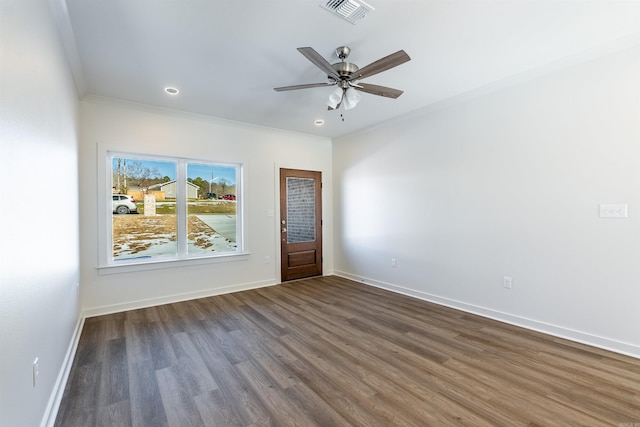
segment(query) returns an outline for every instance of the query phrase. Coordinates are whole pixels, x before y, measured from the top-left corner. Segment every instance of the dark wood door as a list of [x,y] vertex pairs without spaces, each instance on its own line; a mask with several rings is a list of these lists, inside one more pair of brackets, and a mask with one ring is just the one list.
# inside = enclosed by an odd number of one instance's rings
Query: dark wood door
[[284,281],[320,275],[322,274],[322,223],[321,172],[286,169],[280,169],[280,226],[281,258],[281,280]]

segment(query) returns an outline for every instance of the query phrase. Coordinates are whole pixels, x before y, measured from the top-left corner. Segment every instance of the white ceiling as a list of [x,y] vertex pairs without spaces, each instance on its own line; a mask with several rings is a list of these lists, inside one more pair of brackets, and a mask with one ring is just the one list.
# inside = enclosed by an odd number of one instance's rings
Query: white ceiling
[[[330,137],[340,136],[487,86],[491,87],[557,64],[580,60],[588,52],[602,52],[612,47],[638,43],[640,39],[640,1],[522,0],[369,0],[375,11],[354,25],[322,9],[316,0],[52,0],[81,96],[108,97],[271,127]],[[333,55],[334,48],[344,45],[353,48],[349,60],[361,67],[403,48],[413,60],[364,81],[404,90],[404,94],[395,100],[363,93],[361,103],[353,110],[328,111],[325,103],[333,87],[275,92],[274,87],[326,81],[326,75],[297,51],[297,47],[311,46],[332,63],[338,60]],[[168,96],[163,90],[167,85],[180,88],[178,96]],[[312,123],[316,119],[325,119],[325,125],[319,128]]]

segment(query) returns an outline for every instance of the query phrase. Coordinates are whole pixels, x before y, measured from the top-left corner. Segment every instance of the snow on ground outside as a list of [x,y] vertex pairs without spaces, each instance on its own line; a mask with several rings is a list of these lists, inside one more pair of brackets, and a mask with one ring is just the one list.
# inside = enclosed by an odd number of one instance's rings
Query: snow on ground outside
[[[164,256],[173,256],[177,253],[176,220],[176,215],[158,215],[154,216],[134,215],[113,215],[113,255],[115,260]],[[231,241],[220,234],[195,215],[188,215],[188,254],[228,251],[236,251],[237,244]]]

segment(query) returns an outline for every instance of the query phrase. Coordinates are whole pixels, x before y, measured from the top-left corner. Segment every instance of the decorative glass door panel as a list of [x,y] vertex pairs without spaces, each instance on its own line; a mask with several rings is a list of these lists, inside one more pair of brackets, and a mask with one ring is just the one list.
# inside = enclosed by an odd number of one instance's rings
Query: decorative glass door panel
[[287,187],[287,243],[291,243],[312,242],[316,240],[315,215],[315,180],[307,178],[286,177]]

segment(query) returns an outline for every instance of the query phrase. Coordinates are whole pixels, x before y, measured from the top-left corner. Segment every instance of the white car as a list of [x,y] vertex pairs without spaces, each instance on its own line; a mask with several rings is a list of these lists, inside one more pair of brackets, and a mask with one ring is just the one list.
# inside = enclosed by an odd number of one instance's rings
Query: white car
[[132,212],[137,213],[137,207],[134,200],[132,196],[119,194],[112,195],[113,200],[112,203],[112,207],[113,213],[120,214],[128,214]]

